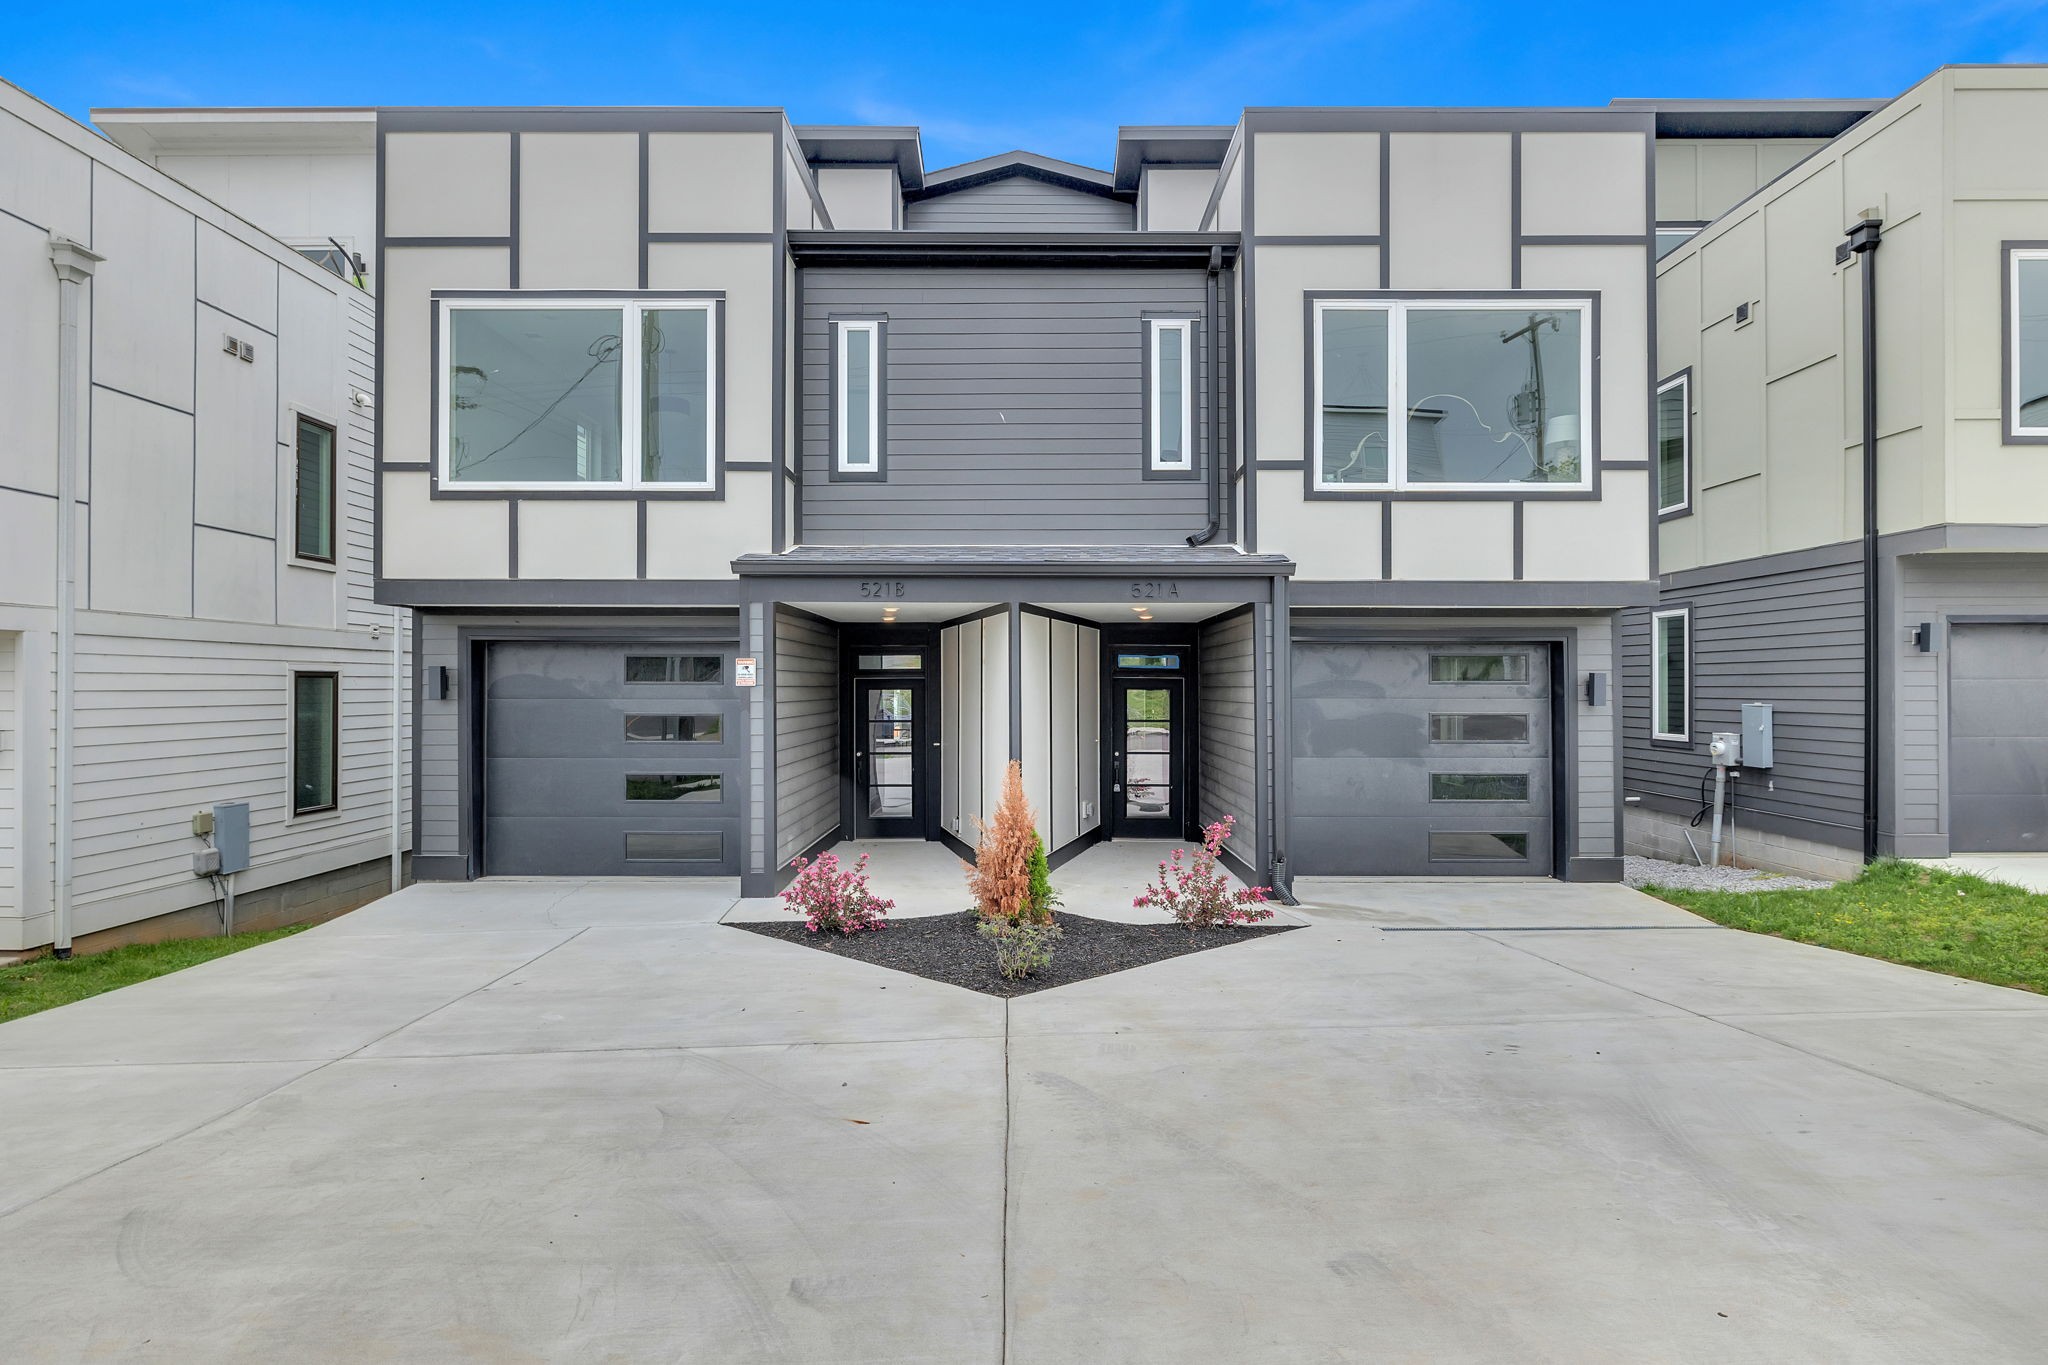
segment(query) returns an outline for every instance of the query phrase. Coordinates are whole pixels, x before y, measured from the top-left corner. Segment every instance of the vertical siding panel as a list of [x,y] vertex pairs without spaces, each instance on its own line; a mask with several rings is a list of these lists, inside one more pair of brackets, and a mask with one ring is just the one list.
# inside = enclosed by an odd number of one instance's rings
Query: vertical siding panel
[[838,641],[835,627],[778,607],[775,624],[777,868],[829,833],[839,822],[839,772]]

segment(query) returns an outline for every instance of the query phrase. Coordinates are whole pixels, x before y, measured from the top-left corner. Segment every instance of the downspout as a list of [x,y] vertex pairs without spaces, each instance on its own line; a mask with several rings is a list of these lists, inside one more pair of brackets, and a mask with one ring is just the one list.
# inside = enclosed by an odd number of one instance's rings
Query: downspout
[[394,893],[403,888],[403,867],[401,823],[404,707],[407,696],[403,668],[406,628],[404,607],[394,605],[392,612],[391,702],[393,709],[392,745],[390,763],[389,838],[389,888]]
[[1863,850],[1866,863],[1878,857],[1881,720],[1879,712],[1880,648],[1880,587],[1878,529],[1878,471],[1876,285],[1875,252],[1880,243],[1881,218],[1866,216],[1847,232],[1849,251],[1861,257],[1861,381],[1864,631],[1864,735]]
[[1212,247],[1207,268],[1206,291],[1207,347],[1206,419],[1210,467],[1208,485],[1208,525],[1199,533],[1186,538],[1190,547],[1205,545],[1215,539],[1221,531],[1224,500],[1224,466],[1220,424],[1222,369],[1220,362],[1221,330],[1219,312],[1222,253],[1220,247]]
[[57,959],[68,959],[72,954],[73,777],[76,580],[76,493],[81,434],[79,391],[81,335],[80,321],[82,289],[103,257],[67,238],[52,235],[48,251],[59,282],[57,495],[55,601],[53,869],[52,874],[52,948]]

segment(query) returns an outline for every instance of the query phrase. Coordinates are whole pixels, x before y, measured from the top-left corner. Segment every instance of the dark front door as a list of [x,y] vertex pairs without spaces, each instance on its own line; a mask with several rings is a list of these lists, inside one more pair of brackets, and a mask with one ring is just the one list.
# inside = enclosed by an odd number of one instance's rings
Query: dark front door
[[1184,834],[1185,721],[1183,681],[1177,677],[1139,679],[1119,678],[1113,683],[1111,829],[1115,837],[1178,839]]
[[855,802],[855,838],[926,837],[927,792],[925,755],[929,748],[924,731],[929,719],[924,707],[924,682],[920,679],[862,679],[855,681],[853,730]]

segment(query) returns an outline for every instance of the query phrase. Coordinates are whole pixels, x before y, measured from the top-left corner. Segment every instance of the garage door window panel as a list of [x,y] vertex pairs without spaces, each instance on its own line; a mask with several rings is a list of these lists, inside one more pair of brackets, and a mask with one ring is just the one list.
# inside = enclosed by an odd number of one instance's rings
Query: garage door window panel
[[443,300],[439,338],[442,360],[438,469],[443,484],[472,490],[714,489],[718,363],[714,301],[498,300]]
[[669,715],[665,716],[629,715],[625,717],[625,737],[628,741],[642,743],[718,743],[722,737],[722,717],[715,715]]
[[1432,742],[1463,744],[1520,744],[1529,742],[1529,717],[1525,714],[1503,714],[1431,713],[1430,718],[1430,737]]
[[1513,486],[1567,491],[1591,488],[1593,348],[1590,300],[1505,297],[1485,300],[1319,300],[1314,306],[1314,475],[1317,488],[1334,491],[1392,490],[1491,491]]
[[720,801],[722,794],[722,780],[718,774],[628,774],[625,779],[625,797],[630,802],[691,802],[708,803]]
[[721,655],[628,655],[625,659],[625,681],[630,684],[719,684],[723,678],[723,659]]
[[1434,802],[1527,802],[1530,794],[1529,776],[1525,773],[1502,773],[1490,774],[1437,772],[1430,775],[1430,800]]
[[1527,653],[1432,653],[1429,660],[1430,680],[1433,684],[1526,684],[1529,679],[1529,659]]

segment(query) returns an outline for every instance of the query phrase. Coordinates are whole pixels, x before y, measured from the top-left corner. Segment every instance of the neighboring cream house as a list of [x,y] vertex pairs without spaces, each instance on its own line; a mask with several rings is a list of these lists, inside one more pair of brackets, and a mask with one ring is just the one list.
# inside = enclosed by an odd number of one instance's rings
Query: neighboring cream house
[[[219,931],[232,893],[239,927],[289,921],[362,903],[392,886],[409,839],[409,744],[403,694],[408,613],[374,602],[371,559],[374,306],[367,295],[269,235],[12,86],[0,84],[0,406],[8,418],[0,442],[0,952]],[[234,830],[198,835],[193,817],[246,803],[250,819],[248,867],[218,879],[197,862]]]
[[[1758,865],[1843,874],[1871,856],[2048,849],[2048,413],[2048,67],[1944,67],[1729,206],[1658,264],[1659,606],[1629,616],[1626,774],[1630,850],[1690,858],[1683,831],[1698,807],[1711,734],[1739,730],[1742,703],[1769,704],[1776,734],[1769,766],[1746,762],[1731,789],[1735,856]],[[1867,350],[1875,370],[1874,483],[1866,480],[1863,372]]]

